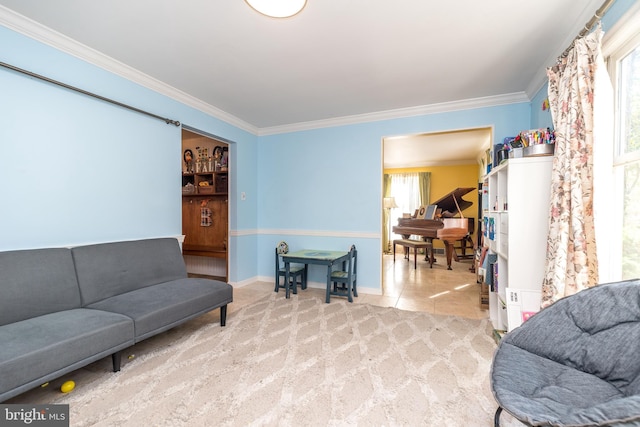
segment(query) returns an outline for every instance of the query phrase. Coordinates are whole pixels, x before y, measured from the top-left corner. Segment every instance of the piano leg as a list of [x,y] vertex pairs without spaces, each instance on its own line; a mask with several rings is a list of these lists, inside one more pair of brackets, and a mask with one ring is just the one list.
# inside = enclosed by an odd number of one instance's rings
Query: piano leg
[[[407,246],[403,247],[404,254],[404,258],[408,260],[409,260],[409,247],[405,247]],[[403,234],[402,233],[402,238],[405,240],[410,240],[411,235]]]
[[[429,256],[431,256],[430,265],[431,267],[436,261],[434,253],[433,246],[432,247],[430,255],[428,250],[427,252],[426,250],[425,257],[425,261],[429,261]],[[433,244],[433,239],[431,238],[425,237],[422,239],[426,242],[429,242]]]
[[447,268],[448,270],[452,270],[451,264],[452,262],[452,257],[455,257],[457,262],[457,256],[455,253],[453,242],[446,240],[444,240],[446,256],[447,264]]

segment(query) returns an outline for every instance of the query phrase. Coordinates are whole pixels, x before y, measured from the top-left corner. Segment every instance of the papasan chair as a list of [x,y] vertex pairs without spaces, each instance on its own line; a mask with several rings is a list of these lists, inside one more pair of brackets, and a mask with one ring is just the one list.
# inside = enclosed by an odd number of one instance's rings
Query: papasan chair
[[505,411],[528,426],[640,426],[640,279],[595,286],[555,302],[503,337],[494,355],[491,372],[491,383],[493,394],[499,406],[494,418],[495,426],[499,426],[501,411]]

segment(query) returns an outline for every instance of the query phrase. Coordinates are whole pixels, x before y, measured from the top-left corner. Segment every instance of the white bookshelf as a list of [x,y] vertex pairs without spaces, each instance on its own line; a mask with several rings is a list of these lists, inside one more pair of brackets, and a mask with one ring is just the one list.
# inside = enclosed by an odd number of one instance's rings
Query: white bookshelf
[[497,291],[489,292],[490,318],[495,329],[509,331],[522,324],[523,316],[538,311],[540,307],[541,288],[544,277],[550,201],[550,186],[553,157],[530,157],[509,159],[491,171],[485,178],[484,182],[488,187],[483,209],[483,214],[489,224],[493,221],[493,233],[485,229],[485,243],[489,248],[489,253],[497,254]]

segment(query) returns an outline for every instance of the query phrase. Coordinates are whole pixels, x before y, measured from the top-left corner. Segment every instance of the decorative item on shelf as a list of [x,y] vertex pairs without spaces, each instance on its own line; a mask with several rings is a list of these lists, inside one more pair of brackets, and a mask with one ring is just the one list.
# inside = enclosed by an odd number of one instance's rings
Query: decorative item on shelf
[[223,147],[223,149],[221,161],[221,171],[226,172],[228,169],[228,156],[229,152],[228,151],[228,147]]
[[506,150],[506,155],[503,155],[504,159],[511,158],[518,158],[522,157],[523,152],[522,151],[523,145],[518,135],[515,137],[505,137],[503,140],[503,146]]
[[[508,137],[504,139],[502,144],[496,144],[494,151],[495,157],[494,162],[498,162],[508,158],[532,157],[537,156],[548,156],[554,154],[555,142],[555,132],[549,128],[533,129],[521,132],[515,137]],[[506,149],[508,156],[501,152]]]
[[186,149],[183,154],[183,159],[185,163],[185,173],[194,173],[194,163],[193,154],[192,150],[188,149]]
[[523,157],[549,156],[554,154],[555,144],[555,132],[549,128],[534,129],[526,131],[523,131],[515,138],[523,144]]
[[508,154],[509,144],[508,138],[505,138],[502,143],[495,144],[493,152],[493,165],[496,167],[508,158]]
[[223,148],[222,146],[216,146],[213,151],[213,155],[215,171],[220,171],[222,158]]
[[193,194],[197,191],[196,190],[195,186],[191,183],[187,183],[183,188],[182,186],[182,194]]
[[208,148],[204,147],[199,147],[199,145],[196,149],[198,153],[197,166],[197,171],[202,173],[205,172],[210,172],[212,171],[207,169],[208,163],[209,154]]
[[214,187],[210,185],[211,184],[207,181],[203,181],[198,184],[198,193],[201,194],[210,194],[214,192]]
[[554,154],[555,144],[536,144],[524,148],[523,153],[524,157],[551,156]]

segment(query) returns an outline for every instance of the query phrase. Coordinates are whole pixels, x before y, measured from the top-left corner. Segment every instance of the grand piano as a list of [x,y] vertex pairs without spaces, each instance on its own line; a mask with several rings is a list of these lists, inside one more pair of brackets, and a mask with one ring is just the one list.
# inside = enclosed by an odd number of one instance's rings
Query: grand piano
[[[441,218],[436,219],[398,218],[398,225],[393,226],[393,232],[402,236],[406,240],[412,235],[420,236],[426,241],[434,239],[442,240],[444,244],[448,268],[450,271],[452,258],[457,261],[461,258],[466,256],[466,244],[470,242],[473,247],[471,236],[475,228],[474,218],[463,218],[461,212],[474,204],[461,197],[477,189],[472,187],[457,188],[434,202],[441,211]],[[461,244],[462,253],[459,257],[455,249],[455,244],[459,240]]]

